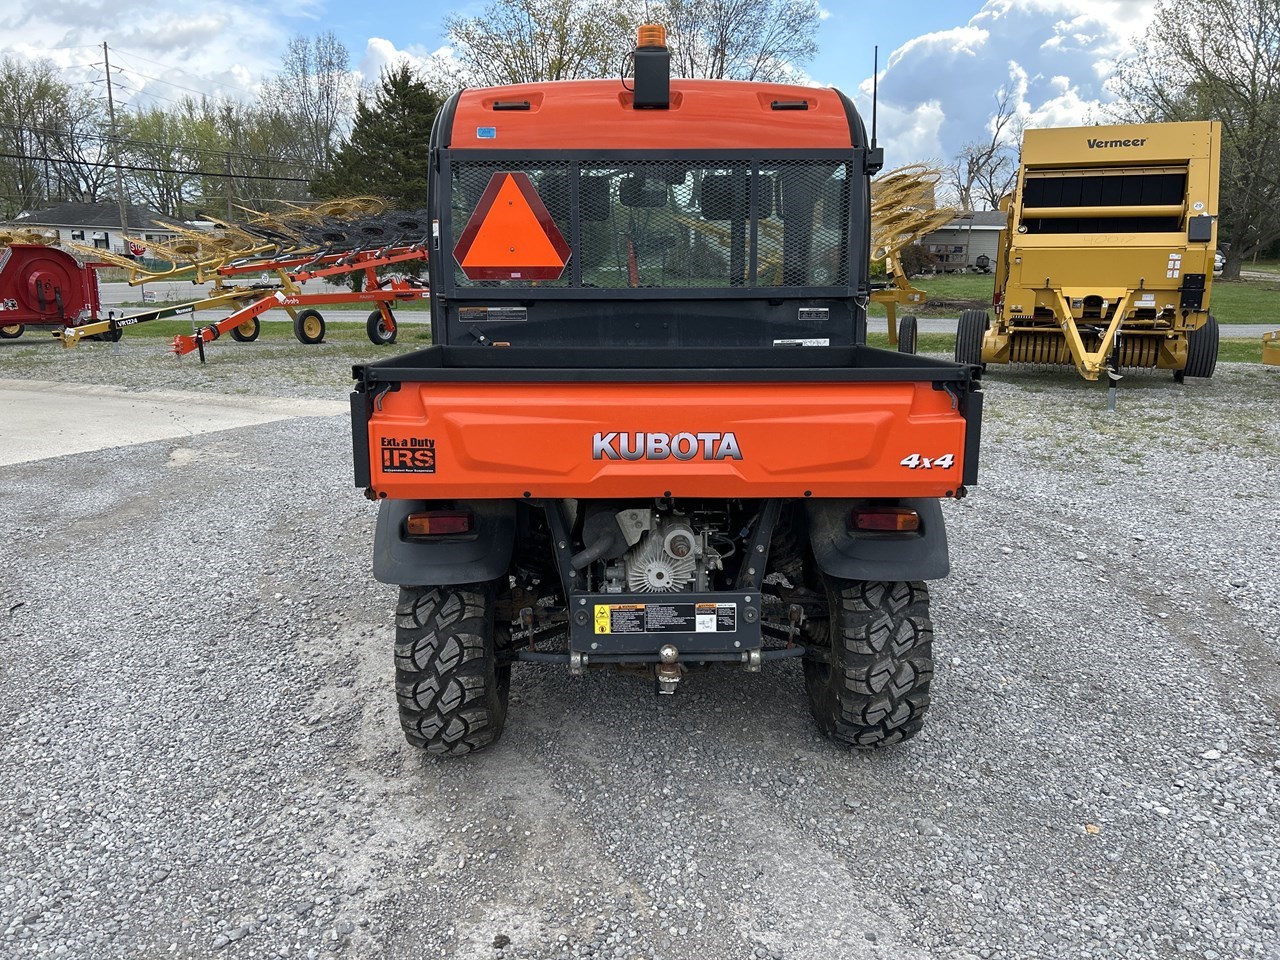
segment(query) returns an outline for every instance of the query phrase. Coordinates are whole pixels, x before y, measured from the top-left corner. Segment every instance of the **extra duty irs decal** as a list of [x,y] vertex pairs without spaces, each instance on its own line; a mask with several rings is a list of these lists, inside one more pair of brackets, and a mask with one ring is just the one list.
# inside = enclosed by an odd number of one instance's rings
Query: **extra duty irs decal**
[[381,467],[384,472],[434,474],[436,470],[436,452],[434,438],[396,438],[382,437],[381,442]]
[[696,459],[711,460],[744,459],[734,432],[683,432],[675,434],[652,432],[610,432],[594,434],[591,457],[596,460],[658,460],[673,459],[687,461]]

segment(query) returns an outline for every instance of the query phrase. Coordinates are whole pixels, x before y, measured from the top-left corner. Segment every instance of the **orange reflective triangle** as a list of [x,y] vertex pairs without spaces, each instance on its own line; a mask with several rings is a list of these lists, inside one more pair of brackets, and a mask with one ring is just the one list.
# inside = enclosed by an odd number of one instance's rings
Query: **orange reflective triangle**
[[527,175],[521,172],[500,172],[494,174],[462,233],[454,251],[455,258],[468,278],[474,280],[515,279],[559,279],[570,256],[570,249]]

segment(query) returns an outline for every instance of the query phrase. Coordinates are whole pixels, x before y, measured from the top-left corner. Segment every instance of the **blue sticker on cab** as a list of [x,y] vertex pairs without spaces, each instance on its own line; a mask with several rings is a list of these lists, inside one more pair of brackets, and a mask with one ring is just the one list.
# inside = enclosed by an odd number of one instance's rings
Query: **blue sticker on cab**
[[496,127],[478,127],[476,131],[476,135],[478,139],[496,139]]

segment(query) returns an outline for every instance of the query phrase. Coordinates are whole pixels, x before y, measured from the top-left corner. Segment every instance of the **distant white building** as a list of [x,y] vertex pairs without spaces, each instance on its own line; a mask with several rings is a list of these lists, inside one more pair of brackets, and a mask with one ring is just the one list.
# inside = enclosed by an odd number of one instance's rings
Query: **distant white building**
[[920,245],[937,259],[937,270],[947,272],[993,269],[999,250],[1000,232],[1006,228],[1007,218],[1005,211],[966,211],[943,226],[921,238]]
[[[68,202],[19,216],[18,221],[25,227],[37,227],[57,233],[57,239],[78,243],[122,255],[147,256],[146,250],[131,250],[122,233],[118,203],[111,201],[95,203]],[[129,237],[142,238],[144,249],[147,241],[165,242],[176,237],[174,230],[185,226],[182,222],[167,217],[145,206],[129,204],[126,210]]]

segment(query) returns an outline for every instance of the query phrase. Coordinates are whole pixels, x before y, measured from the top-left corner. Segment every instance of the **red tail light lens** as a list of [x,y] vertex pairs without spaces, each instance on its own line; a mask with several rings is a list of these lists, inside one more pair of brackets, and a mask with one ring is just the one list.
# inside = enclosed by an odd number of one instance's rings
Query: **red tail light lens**
[[470,533],[473,526],[473,515],[468,511],[428,511],[409,515],[406,519],[406,531],[409,536],[418,537],[428,537]]
[[915,510],[895,507],[874,507],[854,510],[850,516],[850,526],[853,530],[887,532],[904,532],[917,531],[919,527],[919,515]]

